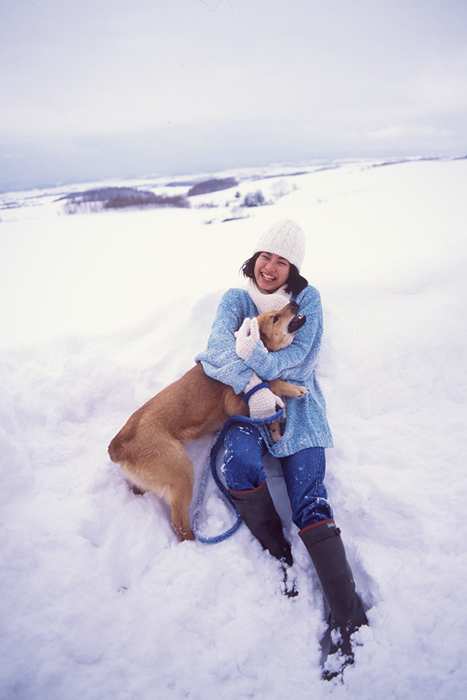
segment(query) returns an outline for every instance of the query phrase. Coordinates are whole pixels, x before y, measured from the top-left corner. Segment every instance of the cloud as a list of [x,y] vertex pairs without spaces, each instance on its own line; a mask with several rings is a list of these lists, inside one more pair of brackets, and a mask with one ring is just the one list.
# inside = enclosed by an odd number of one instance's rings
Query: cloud
[[[81,172],[85,178],[91,167],[117,174],[139,171],[210,167],[325,157],[379,155],[381,150],[410,154],[422,150],[465,151],[467,139],[467,4],[459,2],[387,3],[308,0],[297,0],[288,5],[280,0],[225,0],[187,0],[175,3],[140,0],[131,10],[125,0],[82,1],[78,5],[49,0],[43,3],[7,3],[0,30],[2,102],[9,106],[2,114],[1,138],[6,152],[28,154],[35,167],[26,167],[25,176],[41,172],[49,178],[68,179]],[[0,173],[0,183],[22,176],[26,162],[9,159],[7,173]]]
[[384,143],[399,143],[410,140],[423,140],[430,139],[434,143],[440,140],[443,141],[454,135],[447,129],[441,129],[428,125],[405,125],[392,125],[377,129],[369,132],[367,136],[369,141]]

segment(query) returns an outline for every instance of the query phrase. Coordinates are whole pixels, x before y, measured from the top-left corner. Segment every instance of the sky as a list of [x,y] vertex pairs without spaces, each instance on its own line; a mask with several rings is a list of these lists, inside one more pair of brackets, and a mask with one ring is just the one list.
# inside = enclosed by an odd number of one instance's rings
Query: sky
[[467,152],[467,4],[462,0],[371,1],[259,0],[141,0],[134,4],[121,0],[40,0],[0,0],[0,190],[99,178],[183,173],[283,162],[305,162],[318,158],[424,155],[461,155]]

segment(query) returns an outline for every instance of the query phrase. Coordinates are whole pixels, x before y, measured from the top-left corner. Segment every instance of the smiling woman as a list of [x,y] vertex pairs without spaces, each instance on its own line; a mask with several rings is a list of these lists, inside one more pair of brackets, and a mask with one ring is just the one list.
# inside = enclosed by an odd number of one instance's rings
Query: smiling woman
[[[322,651],[323,677],[328,679],[336,675],[336,663],[328,670],[325,665],[329,655],[338,660],[338,673],[354,660],[350,634],[368,621],[356,588],[324,485],[325,467],[325,448],[333,445],[326,415],[325,401],[315,375],[315,370],[322,334],[322,312],[319,292],[299,274],[305,251],[305,234],[295,222],[283,219],[271,227],[260,237],[253,255],[244,263],[242,270],[247,280],[247,289],[229,289],[222,299],[209,338],[207,350],[197,358],[208,376],[232,387],[236,394],[247,394],[250,418],[265,421],[263,425],[232,425],[225,434],[224,475],[233,501],[247,526],[263,547],[281,562],[287,596],[297,594],[288,581],[290,568],[293,564],[291,547],[284,535],[281,521],[268,490],[262,458],[267,451],[280,460],[291,505],[293,520],[316,568],[329,609],[326,632],[321,641]],[[254,317],[265,312],[278,311],[287,305],[294,305],[297,327],[289,346],[269,353],[263,343]],[[265,383],[276,379],[295,381],[305,388],[304,397],[287,399],[285,427],[279,439],[272,439],[266,421],[284,404]],[[330,634],[334,631],[340,632],[339,641]]]

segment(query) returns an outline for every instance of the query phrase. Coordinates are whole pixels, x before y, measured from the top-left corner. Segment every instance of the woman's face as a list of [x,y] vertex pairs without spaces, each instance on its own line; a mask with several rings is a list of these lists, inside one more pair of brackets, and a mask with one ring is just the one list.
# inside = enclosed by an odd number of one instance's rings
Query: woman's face
[[259,255],[255,263],[254,272],[255,281],[260,290],[267,293],[271,293],[275,291],[286,283],[290,272],[290,264],[286,259],[275,254],[263,251]]

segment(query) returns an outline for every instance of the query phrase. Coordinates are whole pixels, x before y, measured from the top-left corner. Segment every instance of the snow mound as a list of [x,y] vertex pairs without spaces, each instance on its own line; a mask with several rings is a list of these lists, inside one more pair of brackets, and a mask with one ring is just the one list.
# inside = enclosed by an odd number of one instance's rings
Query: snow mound
[[[248,220],[205,227],[201,211],[139,212],[65,218],[47,201],[35,219],[28,206],[2,225],[6,254],[0,264],[5,291],[1,301],[4,335],[0,357],[1,541],[3,556],[0,603],[2,623],[0,697],[23,700],[193,698],[272,698],[427,698],[461,700],[467,681],[463,652],[466,635],[464,601],[467,590],[466,526],[462,513],[467,499],[465,410],[467,397],[465,302],[467,245],[465,239],[467,162],[408,162],[373,169],[357,164],[293,177],[297,186],[272,206],[256,208]],[[320,589],[290,515],[278,464],[268,459],[269,481],[293,547],[299,596],[291,601],[281,594],[279,568],[242,527],[234,537],[216,546],[177,542],[168,522],[166,508],[154,495],[135,496],[105,453],[109,441],[134,409],[186,370],[205,343],[222,289],[242,283],[237,273],[261,229],[280,216],[294,216],[310,235],[304,273],[322,294],[326,329],[319,371],[337,447],[328,451],[327,486],[360,592],[369,606],[370,627],[360,630],[355,666],[346,670],[344,686],[319,681],[319,637],[323,629]],[[211,484],[206,501],[206,526],[216,530],[226,515]],[[188,445],[198,477],[210,450],[208,437]]]

